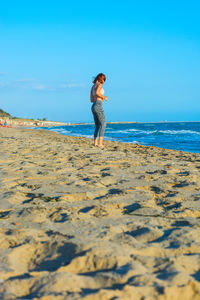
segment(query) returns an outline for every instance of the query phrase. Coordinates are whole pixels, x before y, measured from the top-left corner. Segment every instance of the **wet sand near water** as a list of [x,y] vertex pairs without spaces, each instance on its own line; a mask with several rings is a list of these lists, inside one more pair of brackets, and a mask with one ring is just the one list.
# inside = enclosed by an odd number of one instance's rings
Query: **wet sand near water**
[[161,149],[160,148],[106,141],[104,150],[92,146],[92,139],[66,136],[43,130],[12,129],[0,128],[0,179],[0,299],[70,299],[105,300],[109,299],[160,300],[200,300],[200,154]]

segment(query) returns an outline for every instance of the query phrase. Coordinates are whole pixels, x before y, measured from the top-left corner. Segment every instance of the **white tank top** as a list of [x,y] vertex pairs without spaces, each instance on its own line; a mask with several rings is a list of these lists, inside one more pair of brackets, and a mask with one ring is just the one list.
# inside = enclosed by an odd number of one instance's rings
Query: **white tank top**
[[[94,86],[93,84],[92,92],[93,96],[96,96],[95,84]],[[104,90],[105,89],[101,88],[100,92],[103,96],[104,92]],[[97,98],[97,100],[103,100],[101,98]]]

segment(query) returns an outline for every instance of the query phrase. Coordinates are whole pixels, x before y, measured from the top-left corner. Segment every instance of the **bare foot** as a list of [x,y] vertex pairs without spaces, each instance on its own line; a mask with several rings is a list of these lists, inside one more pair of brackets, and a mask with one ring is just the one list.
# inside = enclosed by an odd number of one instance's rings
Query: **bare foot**
[[98,145],[98,147],[104,149],[106,147],[103,145]]

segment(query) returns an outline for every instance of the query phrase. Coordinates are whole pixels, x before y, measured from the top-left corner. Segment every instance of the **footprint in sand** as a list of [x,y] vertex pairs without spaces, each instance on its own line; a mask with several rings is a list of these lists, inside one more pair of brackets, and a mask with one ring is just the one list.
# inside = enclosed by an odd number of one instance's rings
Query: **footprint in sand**
[[54,212],[49,215],[49,217],[51,220],[52,221],[58,223],[62,223],[68,220],[68,216],[67,213],[64,213],[63,210],[58,210]]
[[180,181],[180,182],[173,185],[172,187],[175,188],[180,188],[184,187],[189,186],[189,183],[186,181]]

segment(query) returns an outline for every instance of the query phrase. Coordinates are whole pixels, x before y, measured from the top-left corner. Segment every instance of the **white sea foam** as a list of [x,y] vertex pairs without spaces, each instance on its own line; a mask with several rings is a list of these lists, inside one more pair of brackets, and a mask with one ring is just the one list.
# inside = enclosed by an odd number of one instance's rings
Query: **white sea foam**
[[142,130],[136,129],[128,129],[129,132],[140,132]]
[[107,133],[129,133],[129,130],[108,130],[110,131],[106,130]]
[[107,129],[106,127],[106,132],[109,133],[127,133],[127,134],[132,132],[139,133],[146,133],[147,131],[135,129],[126,129],[122,130],[124,129],[120,130],[116,130],[112,129],[111,130],[107,130]]
[[81,137],[94,138],[94,136],[92,135],[78,134],[79,133],[75,134],[77,133],[73,133],[69,135],[72,136],[76,136]]
[[130,129],[127,129],[123,130],[106,130],[106,132],[111,134],[113,133],[117,133],[128,134],[132,132],[132,133],[137,135],[138,134],[144,134],[148,135],[153,134],[170,134],[174,135],[183,134],[195,134],[200,135],[200,132],[196,131],[188,130],[148,130]]
[[71,133],[71,131],[61,128],[55,129],[57,128],[52,128],[54,129],[48,129],[51,131],[55,131],[59,133],[64,134]]
[[138,145],[142,144],[137,141],[132,141],[128,143],[135,144],[140,144]]
[[104,140],[115,141],[119,141],[117,138],[109,137],[104,136]]
[[200,132],[189,130],[161,130],[158,132],[162,133],[173,134],[195,134],[200,135]]

